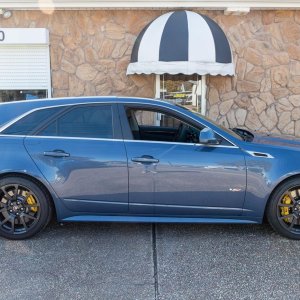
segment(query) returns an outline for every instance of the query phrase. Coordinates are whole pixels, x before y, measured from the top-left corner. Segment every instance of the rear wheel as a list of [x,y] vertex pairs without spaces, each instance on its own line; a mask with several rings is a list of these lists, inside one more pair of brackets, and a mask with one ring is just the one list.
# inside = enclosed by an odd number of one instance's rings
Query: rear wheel
[[267,217],[270,224],[277,232],[286,237],[293,239],[300,239],[300,178],[295,178],[286,182],[279,187],[274,193],[271,198],[267,208]]
[[38,185],[27,179],[19,177],[7,177],[0,180],[0,235],[9,239],[25,239],[31,237],[41,231],[46,226],[50,219],[52,213],[51,202],[46,192]]

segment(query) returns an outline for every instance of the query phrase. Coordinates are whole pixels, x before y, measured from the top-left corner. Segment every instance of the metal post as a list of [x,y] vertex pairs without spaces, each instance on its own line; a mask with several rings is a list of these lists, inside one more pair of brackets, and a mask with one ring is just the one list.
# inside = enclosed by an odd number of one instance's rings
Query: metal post
[[206,77],[204,74],[201,78],[201,114],[205,116],[206,114],[206,93],[207,89],[206,82]]

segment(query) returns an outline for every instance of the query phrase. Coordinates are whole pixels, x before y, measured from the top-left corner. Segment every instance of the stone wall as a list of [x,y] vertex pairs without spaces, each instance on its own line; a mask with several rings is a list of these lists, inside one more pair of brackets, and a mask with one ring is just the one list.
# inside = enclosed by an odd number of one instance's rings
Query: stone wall
[[[236,66],[236,77],[207,76],[208,116],[226,126],[232,127],[239,126],[263,132],[282,133],[300,136],[300,11],[253,11],[245,16],[226,16],[220,11],[197,11],[214,19],[224,30],[230,42]],[[50,32],[50,44],[53,96],[123,95],[154,97],[154,76],[142,75],[126,76],[126,68],[129,63],[132,47],[136,37],[146,24],[167,11],[131,11],[103,11],[59,11],[44,13],[37,11],[15,11],[10,19],[0,19],[0,27],[41,27],[48,28]]]
[[229,127],[241,126],[257,131],[276,134],[281,133],[300,136],[300,11],[254,11],[245,16],[238,17],[234,16],[228,17],[219,15],[214,18],[225,31],[232,47],[236,68],[236,77],[210,77],[208,95],[209,101],[208,116]]

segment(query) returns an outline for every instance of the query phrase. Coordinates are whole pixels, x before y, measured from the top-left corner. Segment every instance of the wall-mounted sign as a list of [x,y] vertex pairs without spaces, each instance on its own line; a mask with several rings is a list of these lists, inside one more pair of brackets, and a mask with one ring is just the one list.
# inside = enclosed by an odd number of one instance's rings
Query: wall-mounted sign
[[3,44],[49,44],[49,31],[45,28],[0,28],[0,45]]

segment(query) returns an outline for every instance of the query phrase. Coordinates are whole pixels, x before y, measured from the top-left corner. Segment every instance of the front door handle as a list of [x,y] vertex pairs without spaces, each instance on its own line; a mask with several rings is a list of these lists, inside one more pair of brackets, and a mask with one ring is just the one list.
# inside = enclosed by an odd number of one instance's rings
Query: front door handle
[[159,161],[159,160],[151,156],[147,155],[144,155],[140,157],[135,157],[131,159],[133,162],[146,163],[158,163]]
[[66,151],[60,150],[54,150],[52,151],[46,151],[44,152],[44,156],[60,157],[69,157],[70,155],[71,154],[64,152]]

